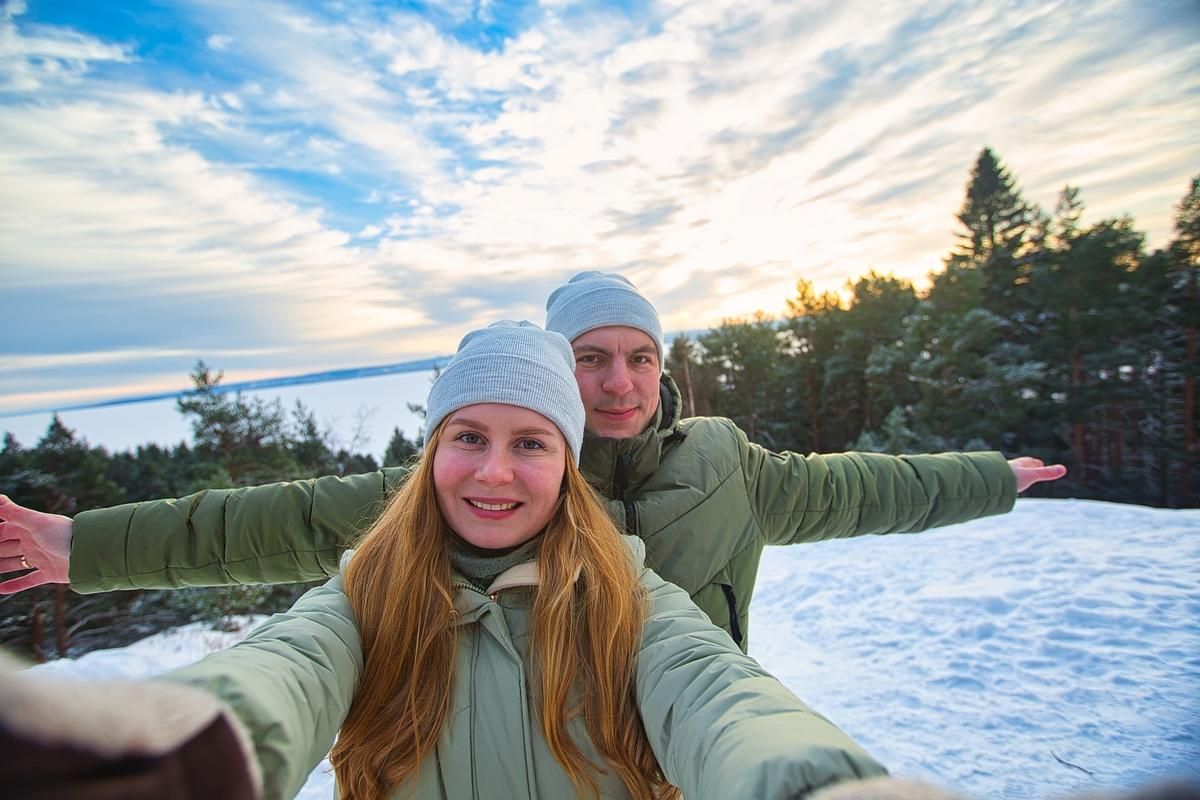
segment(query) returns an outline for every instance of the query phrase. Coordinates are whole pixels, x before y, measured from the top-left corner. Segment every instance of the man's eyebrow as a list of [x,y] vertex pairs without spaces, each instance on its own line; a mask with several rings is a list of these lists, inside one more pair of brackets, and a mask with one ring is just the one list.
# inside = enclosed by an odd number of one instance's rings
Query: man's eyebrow
[[[573,352],[577,355],[581,353],[597,353],[608,356],[612,356],[612,350],[596,345],[587,344],[583,345],[573,346]],[[650,353],[657,355],[657,348],[652,344],[638,346],[628,351],[629,355],[640,355]]]

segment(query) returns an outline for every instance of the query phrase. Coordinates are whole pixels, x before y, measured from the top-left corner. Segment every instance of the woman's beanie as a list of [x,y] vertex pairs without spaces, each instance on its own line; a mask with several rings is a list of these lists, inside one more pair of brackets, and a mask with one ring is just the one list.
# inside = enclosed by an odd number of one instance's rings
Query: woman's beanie
[[663,361],[662,328],[656,310],[638,291],[631,282],[619,274],[589,271],[577,274],[551,294],[547,302],[546,329],[563,334],[570,343],[584,333],[597,328],[609,326],[627,326],[643,331],[654,341],[661,366]]
[[531,322],[505,320],[468,333],[461,341],[457,352],[434,382],[427,401],[425,440],[426,446],[442,421],[453,412],[466,406],[483,403],[509,404],[535,411],[553,422],[560,429],[578,464],[583,435],[585,414],[574,372],[574,357],[569,343],[561,334],[545,330]]

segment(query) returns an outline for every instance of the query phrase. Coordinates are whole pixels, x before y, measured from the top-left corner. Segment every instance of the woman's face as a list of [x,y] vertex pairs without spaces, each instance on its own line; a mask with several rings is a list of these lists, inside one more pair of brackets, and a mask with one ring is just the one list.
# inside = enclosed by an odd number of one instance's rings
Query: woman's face
[[476,404],[453,411],[442,429],[433,463],[434,484],[440,509],[451,528],[470,544],[487,549],[511,548],[528,540],[545,528],[555,510],[564,476],[567,443],[555,424],[538,413],[519,407],[501,404]]

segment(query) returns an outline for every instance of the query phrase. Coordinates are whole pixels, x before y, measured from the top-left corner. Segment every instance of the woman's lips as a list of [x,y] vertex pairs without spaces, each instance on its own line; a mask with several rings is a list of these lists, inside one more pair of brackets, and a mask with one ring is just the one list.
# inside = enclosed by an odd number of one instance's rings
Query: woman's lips
[[464,498],[465,503],[472,514],[480,518],[490,520],[501,520],[510,516],[523,505],[521,502],[509,499],[481,498]]

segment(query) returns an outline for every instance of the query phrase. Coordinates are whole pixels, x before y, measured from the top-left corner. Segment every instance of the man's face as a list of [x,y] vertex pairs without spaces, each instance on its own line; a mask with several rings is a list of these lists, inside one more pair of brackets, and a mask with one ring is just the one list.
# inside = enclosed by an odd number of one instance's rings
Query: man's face
[[592,330],[577,337],[572,343],[575,359],[575,375],[586,412],[586,428],[591,434],[613,438],[628,438],[641,433],[653,418],[658,407],[661,367],[656,347],[650,336],[640,330],[623,326],[610,326]]

